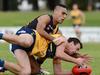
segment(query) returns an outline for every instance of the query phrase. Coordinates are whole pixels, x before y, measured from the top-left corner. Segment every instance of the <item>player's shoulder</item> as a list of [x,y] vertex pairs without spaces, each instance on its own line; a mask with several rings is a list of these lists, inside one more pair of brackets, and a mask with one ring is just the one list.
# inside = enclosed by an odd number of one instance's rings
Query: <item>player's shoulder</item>
[[83,11],[82,10],[78,10],[79,13],[83,13]]
[[43,14],[45,15],[41,15],[39,18],[39,19],[46,20],[50,20],[50,15],[48,14]]

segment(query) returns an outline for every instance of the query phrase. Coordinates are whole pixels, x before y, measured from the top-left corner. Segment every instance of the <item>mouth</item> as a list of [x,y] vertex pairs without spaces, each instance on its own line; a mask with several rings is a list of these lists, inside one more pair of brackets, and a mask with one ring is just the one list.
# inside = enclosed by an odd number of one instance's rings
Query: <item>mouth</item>
[[61,23],[65,20],[63,19],[62,19],[58,22]]

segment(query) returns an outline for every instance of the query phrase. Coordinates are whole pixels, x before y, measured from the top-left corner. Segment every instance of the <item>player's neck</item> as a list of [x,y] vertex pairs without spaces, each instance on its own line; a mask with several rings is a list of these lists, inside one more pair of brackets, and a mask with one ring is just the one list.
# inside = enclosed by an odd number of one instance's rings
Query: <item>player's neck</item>
[[56,20],[56,16],[53,15],[53,25],[55,25],[55,27],[58,23]]

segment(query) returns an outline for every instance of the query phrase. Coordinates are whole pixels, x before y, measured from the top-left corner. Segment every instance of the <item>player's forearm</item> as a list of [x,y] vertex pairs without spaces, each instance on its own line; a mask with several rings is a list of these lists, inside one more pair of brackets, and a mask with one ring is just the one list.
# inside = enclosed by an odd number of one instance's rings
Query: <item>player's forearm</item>
[[62,74],[61,64],[55,64],[53,65],[54,71],[54,75]]
[[77,63],[77,62],[76,58],[74,58],[70,56],[64,52],[66,43],[63,43],[59,46],[57,46],[56,51],[56,57],[61,58],[59,59],[64,60],[70,62]]
[[42,30],[38,30],[38,33],[45,38],[51,41],[55,40],[54,39],[54,37],[50,36],[46,31]]
[[77,63],[77,62],[76,58],[74,58],[70,56],[62,51],[61,52],[61,48],[63,50],[65,49],[62,47],[60,48],[56,48],[60,50],[57,50],[56,54],[56,58],[57,57],[65,61],[72,62],[73,63]]
[[70,56],[63,52],[58,52],[60,53],[56,56],[59,58],[65,61],[72,62],[72,63],[76,63],[77,65],[77,61],[76,58],[74,58]]
[[82,13],[81,12],[82,24],[85,24],[85,15]]

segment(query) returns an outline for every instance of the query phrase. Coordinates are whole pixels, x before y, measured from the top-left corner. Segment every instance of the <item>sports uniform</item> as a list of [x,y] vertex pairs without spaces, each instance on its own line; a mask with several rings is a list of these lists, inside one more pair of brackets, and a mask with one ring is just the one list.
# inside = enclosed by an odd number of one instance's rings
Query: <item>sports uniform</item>
[[82,20],[81,22],[80,12],[77,10],[72,10],[71,13],[72,18],[73,22],[73,26],[76,27],[81,26]]
[[[22,27],[21,29],[17,31],[16,35],[24,34],[28,34],[32,35],[33,39],[34,40],[32,45],[28,48],[25,48],[21,46],[14,44],[12,44],[11,52],[12,50],[13,54],[15,50],[20,49],[25,50],[27,52],[32,52],[29,54],[38,56],[43,57],[46,55],[46,51],[48,47],[49,41],[48,41],[39,35],[39,34],[36,30],[37,25],[38,21],[37,19],[40,17],[38,17],[36,18],[27,25]],[[51,35],[51,34],[55,34],[58,30],[58,29],[57,25],[56,28],[53,24],[53,17],[51,15],[47,15],[50,17],[50,21],[46,26],[44,29],[47,33]]]

